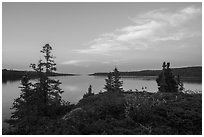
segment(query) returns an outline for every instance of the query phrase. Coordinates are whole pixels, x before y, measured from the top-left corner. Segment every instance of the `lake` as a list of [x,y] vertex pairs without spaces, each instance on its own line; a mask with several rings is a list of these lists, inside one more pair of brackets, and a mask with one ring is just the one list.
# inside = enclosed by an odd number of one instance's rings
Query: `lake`
[[[91,76],[83,75],[81,76],[62,76],[54,77],[52,78],[58,79],[63,83],[59,86],[65,91],[62,95],[63,99],[72,103],[76,103],[82,98],[84,93],[87,92],[89,85],[92,85],[92,91],[97,94],[100,90],[104,92],[105,78],[107,77],[97,76]],[[8,82],[2,84],[2,120],[4,120],[10,117],[11,113],[10,107],[11,107],[14,100],[16,98],[20,95],[20,89],[18,88],[20,84],[20,80],[16,81],[6,81]],[[155,77],[124,77],[123,79],[122,77],[123,83],[123,89],[126,90],[133,89],[131,90],[135,91],[135,89],[142,90],[142,87],[147,87],[147,90],[151,92],[155,92],[159,89],[157,89],[157,84],[155,80]],[[184,81],[184,88],[187,90],[197,90],[202,91],[202,84],[201,82],[189,81]],[[3,127],[7,127],[7,124],[3,122]]]

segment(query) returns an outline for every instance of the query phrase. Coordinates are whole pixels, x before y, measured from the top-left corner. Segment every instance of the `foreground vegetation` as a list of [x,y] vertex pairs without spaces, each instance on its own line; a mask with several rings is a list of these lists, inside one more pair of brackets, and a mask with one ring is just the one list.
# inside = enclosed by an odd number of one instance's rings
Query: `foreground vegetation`
[[[138,135],[149,134],[160,134],[164,135],[168,134],[179,135],[194,135],[194,134],[198,135],[202,134],[202,98],[201,94],[170,93],[159,93],[137,92],[106,92],[87,97],[80,100],[78,104],[74,105],[70,105],[60,114],[56,117],[52,119],[48,117],[41,117],[38,124],[34,124],[32,130],[28,134],[83,134],[98,134],[96,135],[105,134],[115,135],[120,134],[134,134]],[[14,132],[8,132],[5,134],[25,134],[25,132],[18,132],[14,130]]]
[[[181,93],[165,93],[129,92],[122,93],[105,93],[97,95],[81,100],[76,106],[82,108],[81,114],[85,114],[79,119],[86,119],[81,121],[84,126],[83,128],[79,130],[81,134],[201,134],[202,128],[202,105],[202,101],[201,94],[193,94],[193,95]],[[84,115],[87,114],[88,118]]]
[[133,134],[141,135],[146,134],[182,134],[195,135],[202,134],[202,97],[201,93],[190,92],[184,91],[183,84],[179,76],[175,77],[170,68],[170,63],[163,63],[163,68],[156,81],[158,85],[159,92],[155,93],[150,93],[145,91],[141,92],[137,91],[124,91],[122,87],[124,82],[120,80],[120,72],[115,68],[112,73],[111,71],[105,80],[106,83],[104,87],[105,91],[97,94],[92,93],[92,86],[90,85],[87,93],[85,93],[82,99],[75,105],[61,99],[61,95],[63,92],[59,86],[62,83],[58,80],[49,78],[49,74],[56,70],[56,65],[51,54],[52,47],[47,43],[40,52],[44,53],[45,61],[39,60],[38,64],[31,64],[31,66],[38,76],[38,80],[34,83],[30,82],[30,77],[26,74],[22,78],[20,87],[21,93],[19,97],[15,99],[12,107],[13,111],[11,117],[6,122],[11,126],[7,129],[3,129],[3,134],[12,134],[17,135],[25,134],[30,135],[34,134],[51,135],[55,134],[60,135],[66,134],[83,135],[89,134],[104,135],[108,134],[112,135]]

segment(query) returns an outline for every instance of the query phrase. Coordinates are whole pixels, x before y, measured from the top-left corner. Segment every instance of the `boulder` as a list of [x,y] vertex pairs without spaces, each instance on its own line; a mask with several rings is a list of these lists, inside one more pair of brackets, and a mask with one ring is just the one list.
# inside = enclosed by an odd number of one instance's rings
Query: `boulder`
[[74,122],[78,123],[81,119],[83,117],[84,111],[83,109],[79,107],[80,108],[75,108],[75,109],[69,112],[61,118],[64,120],[72,120]]

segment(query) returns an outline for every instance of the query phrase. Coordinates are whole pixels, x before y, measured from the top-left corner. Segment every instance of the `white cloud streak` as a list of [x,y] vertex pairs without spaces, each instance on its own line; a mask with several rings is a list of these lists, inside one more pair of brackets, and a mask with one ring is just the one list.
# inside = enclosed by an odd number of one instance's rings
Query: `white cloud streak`
[[87,62],[87,60],[69,60],[71,61],[67,61],[60,63],[63,65],[78,65],[82,63]]
[[[131,21],[135,24],[133,25],[127,26],[116,30],[112,32],[103,34],[94,40],[88,43],[88,49],[82,49],[74,50],[78,53],[95,54],[99,54],[108,55],[113,54],[118,51],[140,50],[144,50],[153,45],[157,42],[172,41],[178,41],[186,38],[198,36],[202,34],[200,32],[196,32],[187,28],[181,27],[186,23],[188,23],[202,13],[201,9],[197,7],[192,6],[181,9],[177,11],[171,12],[166,9],[159,9],[138,15],[136,18],[131,18]],[[77,63],[76,60],[72,62],[67,62],[68,64]]]

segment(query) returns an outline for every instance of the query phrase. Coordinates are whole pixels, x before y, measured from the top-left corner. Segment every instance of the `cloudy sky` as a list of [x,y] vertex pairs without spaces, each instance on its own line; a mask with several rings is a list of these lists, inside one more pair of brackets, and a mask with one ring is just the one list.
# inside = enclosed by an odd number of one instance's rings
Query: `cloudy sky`
[[58,71],[68,73],[88,73],[106,71],[110,71],[116,66],[122,71],[127,71],[149,69],[160,69],[163,61],[171,61],[172,67],[193,66],[202,65],[202,3],[134,3],[3,3],[3,31],[2,64],[2,68],[28,70],[30,63],[35,63],[43,57],[40,52],[41,48],[48,42],[53,48],[53,53],[56,57]]

